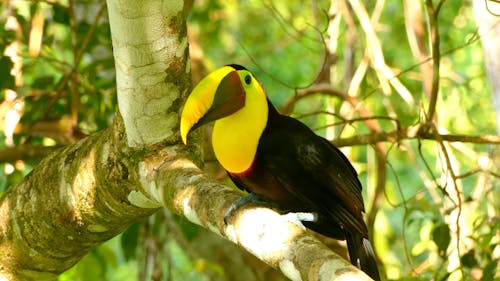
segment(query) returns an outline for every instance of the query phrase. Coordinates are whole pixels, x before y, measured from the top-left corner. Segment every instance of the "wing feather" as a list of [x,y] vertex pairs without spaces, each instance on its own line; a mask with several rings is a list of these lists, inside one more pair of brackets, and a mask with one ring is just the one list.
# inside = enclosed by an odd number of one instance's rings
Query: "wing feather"
[[364,209],[363,201],[361,193],[362,187],[355,170],[342,152],[325,139],[317,135],[304,125],[295,119],[284,117],[288,119],[285,127],[278,126],[265,132],[265,137],[261,138],[258,154],[260,164],[264,166],[288,192],[292,194],[307,208],[316,208],[320,213],[329,215],[340,227],[354,233],[359,233],[363,236],[367,236],[367,229],[362,216]]

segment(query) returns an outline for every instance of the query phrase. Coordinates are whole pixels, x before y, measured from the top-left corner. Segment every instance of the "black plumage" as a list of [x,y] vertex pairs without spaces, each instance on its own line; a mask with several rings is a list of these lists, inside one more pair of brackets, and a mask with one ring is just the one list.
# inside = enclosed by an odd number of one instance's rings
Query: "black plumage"
[[276,207],[283,212],[310,212],[315,214],[315,220],[302,222],[305,226],[319,233],[337,239],[346,239],[351,262],[376,280],[380,280],[374,253],[368,238],[368,231],[363,219],[364,206],[361,193],[362,189],[357,173],[343,153],[337,148],[296,119],[279,114],[265,94],[264,90],[252,74],[245,68],[239,65],[229,65],[220,68],[203,79],[193,90],[186,103],[181,116],[180,131],[183,142],[187,144],[187,136],[190,130],[215,120],[212,143],[216,157],[238,187],[249,192],[249,195],[233,203],[226,216],[230,216],[235,209],[248,202],[256,201]]
[[362,216],[364,209],[363,201],[361,193],[362,189],[357,173],[343,153],[324,138],[317,135],[305,125],[296,119],[279,114],[268,100],[269,113],[266,127],[260,138],[255,158],[251,168],[240,174],[228,173],[237,187],[276,203],[283,212],[314,212],[317,216],[317,220],[313,222],[302,222],[305,226],[321,234],[337,239],[347,239],[349,255],[352,263],[363,270],[376,280],[380,279],[372,247],[368,239],[368,232]]

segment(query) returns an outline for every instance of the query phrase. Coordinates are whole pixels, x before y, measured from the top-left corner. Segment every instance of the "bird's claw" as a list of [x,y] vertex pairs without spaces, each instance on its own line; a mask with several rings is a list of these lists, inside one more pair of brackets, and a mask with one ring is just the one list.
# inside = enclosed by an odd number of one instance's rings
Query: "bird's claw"
[[278,208],[277,204],[266,199],[256,194],[252,193],[249,194],[233,202],[226,212],[224,216],[224,222],[227,226],[228,220],[233,216],[236,211],[244,205],[251,203],[256,204],[260,206],[268,207],[273,209],[277,209]]

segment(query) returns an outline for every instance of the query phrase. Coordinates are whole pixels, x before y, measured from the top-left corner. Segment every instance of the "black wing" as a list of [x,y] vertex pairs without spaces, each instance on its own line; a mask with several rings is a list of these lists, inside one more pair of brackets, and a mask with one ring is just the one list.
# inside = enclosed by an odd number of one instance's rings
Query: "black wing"
[[367,229],[362,216],[364,209],[363,201],[361,193],[362,187],[359,181],[357,173],[343,153],[325,139],[317,135],[306,126],[293,118],[280,116],[280,120],[270,124],[261,138],[257,155],[259,163],[267,169],[283,187],[297,199],[297,211],[299,211],[302,203],[306,209],[316,209],[321,217],[329,217],[341,228],[352,233],[358,233],[367,238]]

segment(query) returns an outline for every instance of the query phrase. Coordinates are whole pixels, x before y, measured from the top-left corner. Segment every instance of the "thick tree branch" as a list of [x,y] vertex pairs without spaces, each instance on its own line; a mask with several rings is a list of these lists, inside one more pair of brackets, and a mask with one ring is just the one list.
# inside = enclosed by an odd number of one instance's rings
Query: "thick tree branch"
[[45,159],[19,184],[10,188],[0,200],[0,251],[2,255],[0,261],[0,280],[2,276],[9,280],[51,280],[77,262],[93,247],[115,236],[136,219],[153,213],[159,205],[142,205],[138,206],[131,204],[129,199],[139,192],[140,184],[135,175],[135,167],[129,164],[136,161],[131,152],[123,148],[123,136],[119,117],[115,127],[93,135],[73,145],[68,146]]
[[187,35],[183,8],[183,1],[121,1],[107,0],[117,77],[118,103],[119,109],[124,121],[129,147],[139,147],[160,142],[168,138],[178,138],[175,133],[178,129],[178,111],[181,104],[181,93],[186,92],[190,85],[187,63],[188,57]]
[[331,251],[324,245],[296,224],[289,221],[274,211],[266,208],[255,206],[244,206],[225,224],[222,218],[231,204],[240,197],[241,193],[226,187],[208,178],[187,158],[182,157],[186,149],[181,146],[164,149],[160,154],[153,154],[140,164],[141,182],[148,186],[152,196],[161,200],[161,204],[172,207],[173,211],[186,217],[191,221],[204,227],[242,246],[257,257],[272,266],[279,269],[292,280],[372,280],[367,276],[344,259]]

